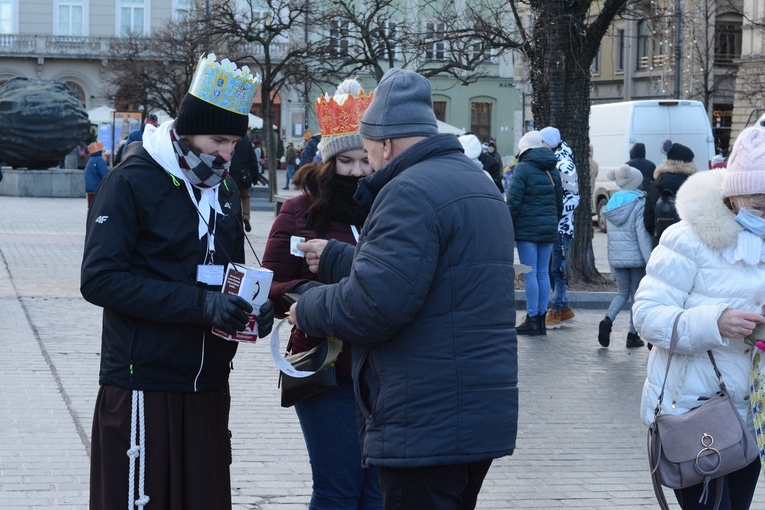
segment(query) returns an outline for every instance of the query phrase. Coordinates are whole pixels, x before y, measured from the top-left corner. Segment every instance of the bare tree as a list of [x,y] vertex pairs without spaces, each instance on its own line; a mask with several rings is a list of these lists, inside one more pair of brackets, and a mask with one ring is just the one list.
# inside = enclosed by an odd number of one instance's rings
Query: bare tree
[[[530,70],[530,79],[533,89],[531,107],[535,125],[541,127],[552,125],[559,128],[562,136],[572,148],[577,166],[581,201],[575,213],[574,221],[576,234],[568,263],[569,279],[595,282],[603,281],[596,268],[591,240],[593,235],[591,186],[588,157],[589,151],[589,129],[591,66],[603,39],[614,20],[626,11],[631,0],[617,0],[561,2],[557,0],[534,0],[529,2],[530,24],[523,48]],[[509,0],[514,4],[521,0]]]
[[328,78],[322,69],[323,61],[312,57],[306,36],[307,24],[311,22],[315,13],[311,3],[304,0],[269,0],[241,2],[234,0],[223,0],[212,7],[211,25],[215,34],[228,36],[236,40],[237,62],[245,63],[260,71],[262,80],[260,87],[265,138],[269,163],[269,193],[271,200],[276,192],[277,142],[274,132],[270,127],[273,123],[273,105],[275,94],[286,87],[292,87],[305,91],[310,89],[311,84],[326,82]]
[[396,0],[372,0],[368,2],[358,2],[351,0],[328,0],[319,15],[325,21],[320,28],[326,34],[312,48],[312,55],[329,57],[331,67],[342,74],[369,73],[378,83],[387,69],[395,67],[414,70],[426,77],[449,76],[462,84],[472,83],[487,75],[488,69],[484,64],[489,60],[521,45],[506,34],[505,26],[514,26],[520,20],[514,10],[515,19],[509,19],[504,1],[483,0],[461,3],[426,0],[419,2],[416,9]]
[[229,54],[231,45],[229,37],[213,34],[206,22],[206,16],[204,10],[196,10],[180,20],[171,20],[148,37],[135,34],[115,42],[114,65],[106,81],[116,91],[114,97],[117,102],[126,105],[144,106],[146,112],[154,110],[162,110],[175,117],[182,100],[189,88],[199,58],[209,52]]
[[726,13],[722,9],[730,4],[725,0],[698,0],[696,7],[693,12],[686,13],[686,33],[685,40],[690,41],[690,50],[684,75],[687,81],[684,91],[686,97],[699,100],[704,103],[706,110],[711,113],[713,97],[721,93],[726,93],[732,98],[734,92],[736,69],[733,60],[740,55],[740,48],[720,48],[720,40],[716,31],[716,19],[719,14]]
[[[754,47],[752,53],[740,56],[737,78],[737,92],[745,107],[751,110],[745,126],[749,126],[758,120],[758,117],[765,113],[765,81],[763,77],[765,73],[765,53],[762,47],[758,48]],[[745,2],[748,6],[748,10],[743,13],[745,32],[760,32],[757,36],[751,39],[765,39],[765,17],[760,9],[759,13],[760,17],[755,17],[757,11],[756,2]]]

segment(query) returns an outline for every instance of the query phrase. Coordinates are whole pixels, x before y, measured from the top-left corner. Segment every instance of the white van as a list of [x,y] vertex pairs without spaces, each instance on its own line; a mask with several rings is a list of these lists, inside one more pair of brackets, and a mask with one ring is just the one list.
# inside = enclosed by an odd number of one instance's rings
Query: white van
[[694,152],[696,165],[702,170],[708,169],[715,152],[711,124],[702,102],[689,100],[644,100],[595,105],[591,107],[589,136],[599,168],[598,176],[593,184],[593,214],[597,215],[598,225],[602,231],[606,231],[606,220],[601,213],[611,195],[619,189],[614,182],[607,179],[609,168],[618,168],[630,159],[629,150],[636,143],[643,143],[646,148],[646,158],[658,165],[667,160],[661,149],[662,143],[668,139],[687,146]]

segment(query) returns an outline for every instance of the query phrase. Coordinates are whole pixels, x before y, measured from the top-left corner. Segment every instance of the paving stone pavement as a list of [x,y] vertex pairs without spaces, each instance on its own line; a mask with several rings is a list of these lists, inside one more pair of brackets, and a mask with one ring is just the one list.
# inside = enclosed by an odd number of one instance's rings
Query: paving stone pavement
[[[78,288],[86,208],[84,199],[63,199],[0,197],[0,389],[0,509],[87,509],[91,423],[97,387],[101,310],[81,299]],[[577,310],[577,322],[552,332],[545,338],[519,337],[520,415],[516,454],[494,462],[479,498],[478,509],[656,509],[645,454],[645,427],[637,420],[647,349],[626,350],[627,311],[616,319],[611,348],[601,349],[595,337],[603,310]],[[240,345],[231,378],[234,461],[231,471],[234,509],[305,510],[310,496],[310,470],[295,410],[280,408],[276,384],[278,372],[270,359],[266,340],[254,345]],[[274,213],[253,211],[250,240],[261,255]],[[765,508],[765,490],[761,486],[752,508]],[[595,253],[602,265],[604,243],[598,242]]]

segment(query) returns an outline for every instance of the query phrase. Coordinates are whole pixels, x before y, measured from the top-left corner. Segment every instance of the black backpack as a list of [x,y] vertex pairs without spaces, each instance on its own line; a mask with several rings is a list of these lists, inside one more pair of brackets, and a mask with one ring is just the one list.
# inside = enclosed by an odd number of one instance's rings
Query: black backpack
[[654,207],[654,239],[656,244],[665,230],[671,225],[678,222],[680,220],[675,207],[675,193],[669,189],[663,189],[661,194]]

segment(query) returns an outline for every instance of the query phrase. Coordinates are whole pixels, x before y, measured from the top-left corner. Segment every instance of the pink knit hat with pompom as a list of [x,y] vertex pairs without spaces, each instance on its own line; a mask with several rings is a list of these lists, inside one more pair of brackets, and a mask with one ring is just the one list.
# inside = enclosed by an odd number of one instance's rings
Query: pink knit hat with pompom
[[765,194],[765,129],[756,126],[745,129],[737,138],[728,161],[727,170],[723,179],[722,193],[723,197],[759,194]]

